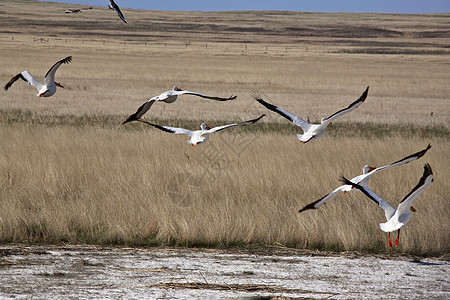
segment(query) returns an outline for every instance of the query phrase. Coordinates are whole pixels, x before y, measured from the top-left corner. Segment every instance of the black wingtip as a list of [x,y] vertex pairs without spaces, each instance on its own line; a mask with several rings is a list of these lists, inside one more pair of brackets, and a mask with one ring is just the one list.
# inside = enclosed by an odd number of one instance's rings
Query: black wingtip
[[255,119],[251,120],[250,120],[247,122],[253,123],[257,122],[266,115],[264,114],[262,114],[262,115]]
[[316,206],[315,208],[313,204],[315,204],[313,203],[311,204],[309,204],[304,207],[297,212],[299,213],[309,210],[313,209],[317,209]]
[[72,60],[72,56],[69,56],[61,60],[61,63],[66,64],[70,63]]
[[256,119],[255,120],[256,123],[258,121],[265,116],[265,114],[262,114],[261,116]]
[[361,96],[357,101],[363,101],[367,98],[369,87],[370,86],[368,86]]
[[19,78],[25,81],[27,80],[23,77],[22,73],[20,73],[16,75],[8,81],[4,87],[5,92],[6,91],[11,87],[13,83],[19,79]]
[[347,179],[344,175],[341,174],[340,176],[340,180],[343,184],[348,185],[354,186],[354,183],[353,183]]
[[256,101],[260,103],[260,104],[264,106],[268,109],[274,111],[278,110],[276,106],[265,101],[263,99],[254,97]]
[[429,163],[426,163],[424,166],[424,172],[423,176],[426,177],[433,174],[432,171],[431,167]]
[[121,124],[123,125],[129,122],[135,121],[138,120],[135,116],[134,114],[130,116]]
[[432,145],[431,147],[431,143],[429,143],[425,149],[421,151],[420,151],[417,153],[418,157],[419,158],[426,154],[426,153],[430,148],[431,150]]

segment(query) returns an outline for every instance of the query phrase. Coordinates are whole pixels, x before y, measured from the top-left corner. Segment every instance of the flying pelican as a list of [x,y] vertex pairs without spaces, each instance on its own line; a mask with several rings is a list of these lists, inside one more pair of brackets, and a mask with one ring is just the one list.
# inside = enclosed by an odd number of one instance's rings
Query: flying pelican
[[398,234],[395,242],[395,246],[398,246],[400,230],[410,219],[410,212],[413,200],[421,193],[431,185],[434,180],[432,170],[430,164],[424,164],[424,171],[423,175],[416,186],[405,196],[396,209],[389,205],[385,200],[368,188],[352,182],[342,176],[341,179],[344,184],[353,186],[361,191],[369,198],[379,205],[384,211],[387,222],[379,224],[382,231],[388,232],[388,246],[392,248],[392,243],[390,237],[390,233],[398,229]]
[[109,0],[110,4],[109,6],[108,4],[108,8],[115,11],[125,24],[126,23],[127,23],[119,7],[113,0]]
[[255,94],[253,96],[254,99],[267,108],[279,114],[292,122],[303,129],[303,135],[297,134],[298,139],[303,143],[306,143],[313,140],[318,139],[324,135],[327,127],[332,121],[341,116],[345,114],[350,112],[355,109],[364,102],[367,96],[369,87],[365,91],[361,96],[361,97],[352,103],[346,108],[340,110],[334,113],[325,119],[325,117],[321,119],[321,124],[311,124],[299,117],[281,108],[275,106],[271,104],[264,101],[259,95]]
[[67,13],[81,13],[83,9],[84,10],[89,10],[93,8],[94,7],[88,7],[88,8],[72,9],[65,9],[64,12]]
[[[365,165],[363,169],[363,174],[355,177],[350,180],[352,182],[360,185],[367,188],[370,176],[377,172],[405,164],[420,158],[432,147],[430,143],[425,149],[408,156],[391,164],[376,168],[371,166]],[[316,201],[309,204],[298,211],[301,212],[311,209],[316,209],[325,204],[334,198],[341,191],[345,193],[350,191],[354,188],[350,185],[342,185],[334,190],[330,193]],[[416,210],[412,207],[413,211]]]
[[228,98],[214,97],[208,96],[194,92],[186,91],[174,85],[173,90],[167,91],[159,95],[152,98],[139,107],[137,111],[133,114],[128,117],[122,124],[137,120],[143,116],[151,107],[156,101],[161,101],[167,103],[172,103],[176,101],[179,95],[192,95],[208,99],[220,101],[225,101],[232,100],[236,99],[236,96],[231,96]]
[[54,81],[55,74],[57,70],[62,64],[66,64],[71,62],[73,56],[69,56],[57,62],[49,69],[44,78],[44,84],[40,83],[36,78],[34,78],[32,74],[27,71],[24,71],[14,76],[4,87],[5,91],[9,89],[13,83],[19,79],[19,78],[27,82],[36,88],[38,92],[37,97],[50,97],[56,93],[56,87],[65,88],[59,83]]
[[211,128],[204,123],[201,124],[201,129],[193,131],[182,128],[178,128],[166,126],[162,126],[158,125],[139,119],[137,120],[139,121],[155,127],[163,131],[174,134],[186,134],[191,138],[187,142],[193,146],[206,142],[209,138],[209,134],[228,128],[238,126],[242,126],[252,124],[260,120],[260,119],[265,116],[264,114],[259,117],[255,119],[246,121],[241,123],[237,123],[220,126]]
[[67,13],[80,13],[82,12],[81,9],[65,9],[64,12]]

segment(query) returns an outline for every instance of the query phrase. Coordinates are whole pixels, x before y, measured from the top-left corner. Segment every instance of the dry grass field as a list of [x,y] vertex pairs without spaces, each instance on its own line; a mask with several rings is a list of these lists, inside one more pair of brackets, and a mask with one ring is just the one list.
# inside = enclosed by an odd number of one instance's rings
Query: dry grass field
[[[5,83],[14,75],[26,69],[40,79],[54,62],[69,55],[74,56],[71,64],[61,66],[56,76],[66,87],[49,98],[37,98],[35,89],[20,80],[0,96],[0,242],[124,244],[129,245],[175,245],[219,247],[280,244],[299,248],[411,253],[426,255],[447,254],[450,248],[449,196],[450,70],[448,14],[424,15],[266,12],[178,12],[122,10],[130,25],[123,24],[115,14],[104,7],[96,7],[78,14],[66,14],[61,10],[80,6],[22,0],[0,2],[0,81]],[[360,174],[364,164],[385,165],[426,147],[429,142],[434,147],[419,161],[374,175],[368,185],[395,206],[419,182],[425,162],[431,163],[436,182],[413,202],[418,211],[404,228],[397,249],[387,249],[387,236],[377,225],[385,219],[382,210],[358,192],[341,195],[319,210],[297,213],[299,208],[323,196],[338,186],[340,173],[350,178]],[[187,136],[174,136],[138,123],[119,126],[123,120],[149,98],[174,87],[225,97],[238,94],[236,101],[218,102],[184,96],[172,104],[156,103],[145,117],[159,124],[196,129],[203,120],[214,126],[248,119],[267,113],[260,123],[214,134],[207,143],[194,147],[187,145]],[[356,100],[368,85],[370,89],[366,102],[356,110],[334,122],[322,139],[303,145],[296,138],[297,129],[278,115],[267,110],[252,99],[250,94],[256,90],[267,100],[303,117],[317,121]]]

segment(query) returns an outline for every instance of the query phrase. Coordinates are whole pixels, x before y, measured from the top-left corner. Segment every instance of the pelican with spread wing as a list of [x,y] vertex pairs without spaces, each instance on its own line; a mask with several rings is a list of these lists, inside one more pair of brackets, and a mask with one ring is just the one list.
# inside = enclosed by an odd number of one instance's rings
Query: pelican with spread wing
[[354,183],[342,176],[341,179],[344,184],[353,186],[361,191],[370,199],[380,206],[384,211],[387,222],[378,224],[383,232],[388,232],[388,246],[393,247],[390,237],[390,233],[396,230],[399,232],[395,241],[395,246],[397,246],[399,242],[400,229],[410,220],[410,210],[412,210],[412,204],[414,199],[416,198],[434,182],[434,178],[430,164],[424,164],[424,172],[417,185],[405,196],[396,209],[393,208],[386,200],[382,198],[370,189]]
[[162,126],[155,124],[142,120],[137,120],[139,121],[157,128],[163,131],[174,134],[186,134],[191,138],[187,142],[193,146],[206,142],[209,138],[210,134],[218,131],[233,127],[239,126],[243,126],[252,124],[260,120],[260,119],[265,116],[264,114],[259,117],[255,119],[246,121],[241,123],[235,123],[216,127],[212,128],[204,123],[201,124],[201,129],[193,131],[186,129],[166,126]]
[[[363,174],[357,176],[349,180],[352,182],[360,185],[367,188],[370,176],[380,171],[388,169],[394,167],[398,166],[403,165],[416,160],[420,158],[432,147],[430,143],[426,148],[420,151],[405,157],[399,160],[388,165],[383,166],[377,168],[366,165],[363,169]],[[342,185],[337,188],[328,194],[321,198],[307,205],[298,211],[301,212],[311,209],[317,209],[331,200],[340,192],[344,192],[345,193],[350,191],[355,188],[350,185]]]
[[172,90],[167,91],[161,94],[150,99],[140,106],[135,113],[129,116],[122,124],[126,124],[126,123],[140,119],[151,107],[154,103],[159,101],[167,103],[171,103],[175,102],[180,95],[191,95],[207,99],[219,101],[225,101],[232,100],[236,99],[236,96],[231,96],[227,98],[217,97],[204,95],[199,93],[187,91],[180,88],[175,85]]
[[69,56],[57,62],[49,69],[44,78],[44,84],[40,83],[29,71],[24,71],[16,75],[12,78],[10,80],[4,87],[5,91],[9,89],[15,81],[16,82],[19,78],[27,82],[36,88],[38,92],[37,97],[49,97],[55,94],[57,87],[65,88],[62,85],[54,80],[57,69],[63,64],[67,64],[71,62],[73,56]]
[[281,108],[269,103],[265,101],[257,94],[253,95],[254,99],[262,105],[271,110],[279,114],[290,121],[297,126],[301,127],[303,134],[297,134],[298,139],[303,143],[318,139],[324,135],[326,131],[327,126],[333,121],[339,117],[352,111],[362,104],[365,100],[367,96],[369,87],[365,91],[361,96],[361,97],[352,103],[346,108],[340,110],[327,117],[322,118],[321,124],[312,124],[293,114]]

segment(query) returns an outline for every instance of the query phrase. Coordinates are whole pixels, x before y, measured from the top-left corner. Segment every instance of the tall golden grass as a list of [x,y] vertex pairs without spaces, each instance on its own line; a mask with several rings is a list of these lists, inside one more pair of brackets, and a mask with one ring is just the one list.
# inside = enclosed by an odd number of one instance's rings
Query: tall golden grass
[[[0,96],[0,242],[78,243],[145,245],[228,246],[278,243],[292,247],[336,250],[387,251],[386,234],[377,227],[384,217],[384,212],[359,192],[340,195],[319,210],[297,213],[298,209],[323,196],[338,186],[340,173],[348,177],[359,175],[364,164],[384,165],[417,151],[432,143],[432,149],[419,161],[374,175],[368,185],[395,206],[418,183],[425,162],[431,163],[437,181],[414,202],[417,211],[402,231],[399,247],[390,251],[421,254],[441,254],[449,251],[449,166],[448,55],[382,55],[334,53],[335,48],[353,48],[344,37],[336,38],[325,35],[308,39],[309,52],[236,52],[214,49],[126,46],[97,43],[67,44],[50,40],[49,44],[33,43],[30,36],[44,33],[44,27],[60,39],[66,34],[103,38],[112,43],[117,36],[135,33],[138,41],[146,38],[140,26],[165,12],[125,11],[127,18],[139,17],[141,24],[119,29],[107,11],[95,7],[94,12],[101,14],[100,29],[92,31],[57,11],[63,4],[52,4],[52,26],[48,26],[37,17],[45,12],[41,3],[31,2],[37,15],[17,15],[30,1],[2,3],[6,15],[14,19],[1,29],[0,81],[5,82],[25,68],[40,78],[57,59],[72,55],[73,63],[60,67],[56,78],[67,86],[48,99],[38,99],[33,88],[20,81]],[[216,125],[253,118],[263,113],[268,114],[260,123],[214,134],[207,143],[192,148],[186,143],[187,137],[172,135],[138,124],[118,125],[147,99],[169,89],[174,85],[202,93],[220,96],[239,95],[237,100],[220,103],[186,96],[171,104],[156,103],[146,116],[165,125],[196,127],[203,121]],[[361,95],[368,84],[370,88],[366,102],[356,110],[338,120],[322,139],[302,146],[295,137],[296,130],[284,119],[256,103],[249,95],[256,90],[267,100],[303,117],[316,121],[346,106]],[[442,39],[419,36],[419,30],[440,30],[442,16],[380,15],[361,15],[362,25],[375,26],[377,19],[390,20],[390,26],[406,34],[396,37],[356,38],[357,43],[393,42],[440,47]],[[277,31],[295,24],[300,15],[247,13],[253,24],[245,23],[240,13],[216,13],[221,15],[194,13],[209,21],[221,19],[229,26],[240,20],[243,27],[257,24],[264,14],[265,26],[272,21]],[[302,14],[303,20],[321,28],[336,21],[349,23],[347,14]],[[191,33],[170,31],[169,37],[181,42],[185,36],[205,38],[212,43],[223,43],[213,31]],[[274,34],[247,32],[244,37],[261,47]],[[287,45],[298,43],[290,36],[278,36]],[[189,24],[189,13],[176,13]],[[94,16],[82,13],[81,17],[90,22]],[[244,38],[234,31],[228,38]],[[31,30],[24,29],[30,22],[35,22]],[[12,41],[9,30],[16,32]]]
[[359,192],[340,195],[321,209],[297,214],[298,209],[328,193],[340,184],[338,178],[341,173],[349,177],[359,175],[364,164],[384,165],[425,147],[429,141],[434,147],[419,161],[373,176],[369,185],[395,207],[421,177],[423,163],[430,162],[437,181],[415,201],[414,206],[418,209],[402,232],[399,251],[424,254],[434,254],[448,251],[448,195],[448,140],[394,137],[371,140],[356,137],[342,138],[325,137],[315,143],[300,145],[293,135],[239,133],[236,137],[232,133],[212,136],[209,143],[191,148],[185,141],[185,137],[172,136],[160,131],[136,132],[96,128],[8,126],[2,125],[0,153],[1,240],[5,242],[86,243],[112,243],[132,245],[150,245],[161,244],[195,246],[221,246],[280,243],[288,246],[340,250],[383,251],[386,246],[386,234],[378,228],[378,223],[383,222],[384,212]]

